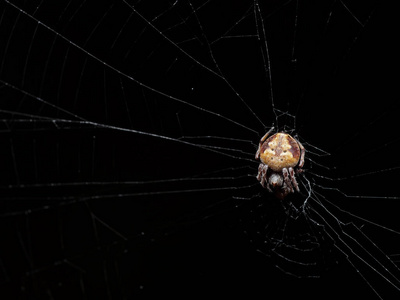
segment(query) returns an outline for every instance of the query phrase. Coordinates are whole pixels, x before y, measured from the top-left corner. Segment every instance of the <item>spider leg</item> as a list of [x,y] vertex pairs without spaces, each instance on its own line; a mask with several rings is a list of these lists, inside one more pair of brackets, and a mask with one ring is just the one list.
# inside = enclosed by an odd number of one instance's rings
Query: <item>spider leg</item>
[[263,187],[266,187],[269,192],[273,193],[272,188],[271,190],[270,185],[268,181],[267,177],[265,177],[264,180],[266,184],[267,185]]
[[263,143],[268,136],[274,129],[274,127],[271,127],[269,131],[261,138],[260,143]]
[[260,181],[260,184],[270,192],[272,192],[271,187],[270,189],[269,183],[267,177],[268,166],[263,164],[259,164],[257,179],[258,180]]
[[273,131],[274,127],[270,127],[272,128],[260,139],[258,149],[255,155],[255,159],[259,159],[260,151],[261,147],[263,143],[272,131]]
[[287,187],[292,194],[294,192],[293,187],[291,181],[289,177],[289,174],[287,168],[283,168],[282,171],[282,172],[284,179],[285,182]]
[[258,149],[255,155],[255,159],[258,160],[259,158],[260,150],[260,146],[259,144]]
[[291,167],[289,167],[289,171],[290,177],[292,184],[298,193],[299,191],[300,193],[300,189],[299,189],[297,181],[295,177],[295,173],[293,168]]
[[258,173],[256,177],[259,182],[260,180],[261,185],[262,183],[261,184],[262,179],[263,175],[262,176],[263,170],[263,165],[264,164],[260,163],[258,169]]
[[268,189],[268,191],[272,192],[272,191],[269,186],[269,181],[268,183],[267,176],[268,166],[263,164],[262,165],[262,170],[261,183],[263,187]]
[[300,161],[298,165],[299,168],[302,168],[304,164],[305,150],[304,146],[297,140],[296,140],[300,148],[301,154]]

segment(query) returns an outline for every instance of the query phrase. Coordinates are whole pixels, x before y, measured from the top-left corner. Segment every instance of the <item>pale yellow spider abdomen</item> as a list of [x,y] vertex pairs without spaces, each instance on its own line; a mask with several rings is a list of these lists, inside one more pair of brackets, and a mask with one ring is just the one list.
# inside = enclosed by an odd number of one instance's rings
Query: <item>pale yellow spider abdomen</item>
[[276,133],[267,139],[262,145],[260,149],[260,158],[261,162],[267,165],[271,169],[276,172],[280,171],[284,168],[295,167],[298,163],[300,159],[301,151],[299,145],[295,139],[289,135],[285,133]]

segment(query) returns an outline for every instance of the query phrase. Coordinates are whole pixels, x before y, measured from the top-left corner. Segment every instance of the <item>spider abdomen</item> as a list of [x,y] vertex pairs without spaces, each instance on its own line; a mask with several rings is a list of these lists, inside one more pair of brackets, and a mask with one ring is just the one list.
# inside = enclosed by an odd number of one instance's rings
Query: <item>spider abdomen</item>
[[300,159],[301,151],[299,146],[297,142],[294,138],[287,134],[283,133],[276,133],[270,137],[265,141],[261,147],[260,152],[260,158],[261,162],[267,165],[271,169],[276,172],[280,171],[284,168],[295,167],[298,163]]

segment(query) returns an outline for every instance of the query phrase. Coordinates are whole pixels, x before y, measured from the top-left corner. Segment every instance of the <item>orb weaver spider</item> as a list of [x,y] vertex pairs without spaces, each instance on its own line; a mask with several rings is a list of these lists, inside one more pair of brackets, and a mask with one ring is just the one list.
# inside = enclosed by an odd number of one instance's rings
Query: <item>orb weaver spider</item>
[[302,172],[302,168],[304,164],[305,150],[304,146],[299,141],[288,134],[283,132],[279,132],[274,134],[268,138],[273,129],[272,128],[260,139],[258,149],[255,155],[255,159],[260,161],[258,169],[257,180],[260,181],[261,185],[270,192],[275,194],[278,198],[283,199],[289,194],[295,191],[300,192],[300,190],[295,175]]

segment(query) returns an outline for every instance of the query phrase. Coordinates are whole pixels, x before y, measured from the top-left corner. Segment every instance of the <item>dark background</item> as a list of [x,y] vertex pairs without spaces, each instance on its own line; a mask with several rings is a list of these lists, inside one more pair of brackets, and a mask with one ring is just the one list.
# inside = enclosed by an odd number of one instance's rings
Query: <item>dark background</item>
[[[141,1],[129,4],[117,1],[95,2],[1,1],[0,43],[1,151],[1,187],[0,290],[5,299],[127,299],[152,297],[237,296],[271,298],[306,297],[311,300],[329,297],[374,299],[374,293],[340,253],[333,254],[338,263],[329,264],[318,279],[299,279],[280,272],[275,266],[277,262],[257,252],[245,230],[255,233],[263,224],[255,221],[277,202],[246,174],[256,174],[257,163],[249,155],[226,151],[230,157],[194,146],[196,142],[254,153],[259,139],[272,125],[292,133],[310,150],[304,176],[316,185],[335,188],[359,198],[346,197],[341,193],[314,187],[324,197],[353,213],[398,230],[397,217],[398,200],[383,197],[397,197],[398,159],[398,74],[397,17],[390,2],[359,1],[350,3],[333,1],[260,1],[254,10],[252,1],[209,1],[201,10],[199,1],[185,2]],[[373,227],[366,231],[386,253],[398,253],[398,240]],[[174,140],[184,136],[220,136],[249,140],[254,144],[207,138],[184,143]],[[231,197],[250,197],[259,193],[273,204],[257,210],[247,201]],[[387,299],[395,298],[395,290],[387,289],[383,279],[373,275],[371,283]],[[272,93],[262,54],[266,57],[265,41],[268,47],[272,81]],[[329,157],[318,157],[314,146],[330,153]],[[217,40],[230,28],[229,35],[240,37]],[[220,115],[240,123],[253,131],[227,121]],[[328,176],[346,180],[324,180],[316,175]],[[199,106],[216,114],[201,111],[190,105]],[[251,108],[264,124],[257,120],[247,107]],[[197,176],[208,180],[187,180]],[[319,169],[317,162],[329,167]],[[351,177],[368,172],[372,175]],[[211,179],[224,176],[229,179]]]

